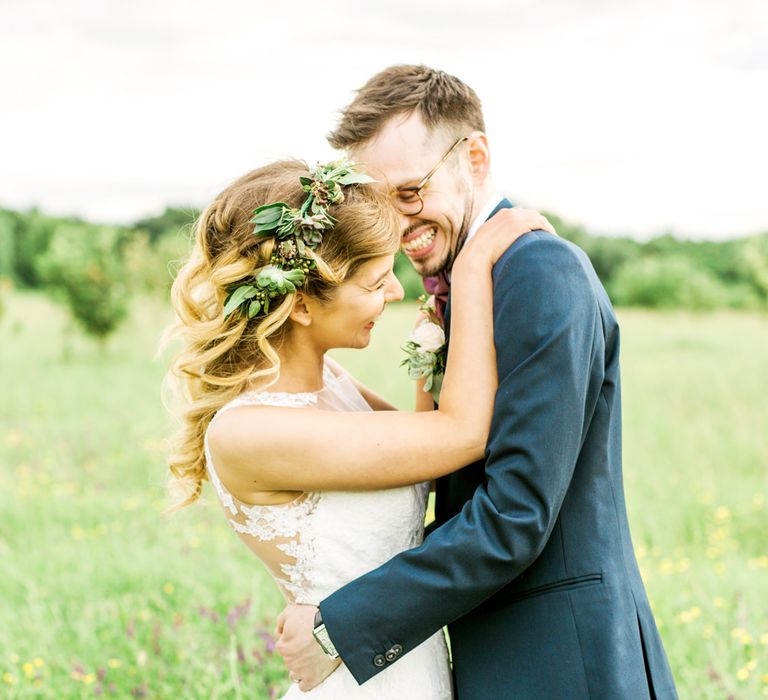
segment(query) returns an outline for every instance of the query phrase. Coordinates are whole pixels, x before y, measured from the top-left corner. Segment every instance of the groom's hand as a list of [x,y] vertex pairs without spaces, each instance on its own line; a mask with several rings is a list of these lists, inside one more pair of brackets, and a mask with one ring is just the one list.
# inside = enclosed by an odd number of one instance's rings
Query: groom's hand
[[278,638],[275,648],[283,658],[291,680],[297,683],[300,690],[306,692],[318,685],[342,663],[339,659],[333,660],[326,655],[313,636],[314,618],[318,609],[316,606],[292,604],[287,606],[278,618],[276,631]]

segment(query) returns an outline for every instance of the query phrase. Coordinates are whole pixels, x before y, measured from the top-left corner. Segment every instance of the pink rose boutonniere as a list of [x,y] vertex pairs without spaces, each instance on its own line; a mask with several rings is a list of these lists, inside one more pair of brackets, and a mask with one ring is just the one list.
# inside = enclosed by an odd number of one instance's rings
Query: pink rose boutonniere
[[408,341],[403,349],[408,357],[400,364],[407,367],[409,375],[414,380],[425,378],[424,391],[431,394],[434,401],[438,402],[445,370],[447,351],[445,333],[442,324],[436,315],[432,301],[424,297],[420,297],[421,304],[419,308],[426,316],[411,333]]

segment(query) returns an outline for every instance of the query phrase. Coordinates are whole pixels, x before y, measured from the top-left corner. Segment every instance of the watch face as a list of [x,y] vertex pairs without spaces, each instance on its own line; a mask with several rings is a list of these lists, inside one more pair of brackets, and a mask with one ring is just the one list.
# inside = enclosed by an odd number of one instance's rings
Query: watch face
[[313,636],[323,650],[330,658],[335,659],[339,657],[339,655],[332,642],[324,624],[322,624],[313,630]]

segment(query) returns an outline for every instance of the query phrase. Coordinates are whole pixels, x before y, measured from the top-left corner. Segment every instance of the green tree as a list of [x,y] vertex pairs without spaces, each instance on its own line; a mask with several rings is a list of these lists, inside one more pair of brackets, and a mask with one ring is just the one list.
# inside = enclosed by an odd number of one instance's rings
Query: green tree
[[167,297],[176,272],[188,253],[191,243],[187,235],[182,230],[164,233],[152,242],[145,231],[139,230],[131,233],[125,242],[123,249],[127,280],[132,292],[161,295]]
[[120,249],[121,233],[118,229],[68,223],[57,226],[48,250],[38,261],[38,271],[57,299],[68,307],[74,319],[87,334],[98,340],[103,350],[105,340],[118,326],[127,314],[128,306],[128,289],[125,283],[125,269]]
[[56,220],[45,216],[36,210],[22,213],[14,213],[13,251],[14,277],[21,285],[29,287],[39,287],[42,282],[37,265],[37,260],[48,248],[57,224]]
[[168,234],[175,236],[181,231],[183,235],[187,236],[200,212],[193,207],[167,207],[162,214],[144,218],[134,223],[131,228],[135,231],[140,230],[145,232],[148,236],[150,243],[154,244],[159,239]]
[[641,258],[624,263],[617,271],[612,283],[613,301],[618,305],[670,308],[710,309],[731,305],[731,296],[726,286],[706,269],[698,266],[688,258],[681,255],[664,256],[658,255]]

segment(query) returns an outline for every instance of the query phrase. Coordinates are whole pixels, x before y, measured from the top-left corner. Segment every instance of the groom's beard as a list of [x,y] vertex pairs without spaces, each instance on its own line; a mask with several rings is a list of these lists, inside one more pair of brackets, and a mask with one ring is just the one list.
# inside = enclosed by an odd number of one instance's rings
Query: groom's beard
[[[459,227],[451,232],[455,234],[449,244],[449,248],[444,258],[429,265],[420,266],[412,261],[412,263],[421,277],[430,277],[435,276],[443,272],[450,273],[455,260],[466,241],[471,223],[471,219],[473,207],[473,192],[469,190],[466,197],[464,210]],[[418,220],[402,234],[405,236],[427,223],[436,223],[425,220]],[[440,227],[441,234],[445,236],[450,235],[444,228]]]
[[467,195],[463,217],[457,234],[455,239],[450,247],[448,254],[441,265],[433,272],[426,273],[422,276],[432,276],[443,272],[450,273],[456,258],[466,242],[472,221],[471,217],[473,209],[474,194],[471,190]]

